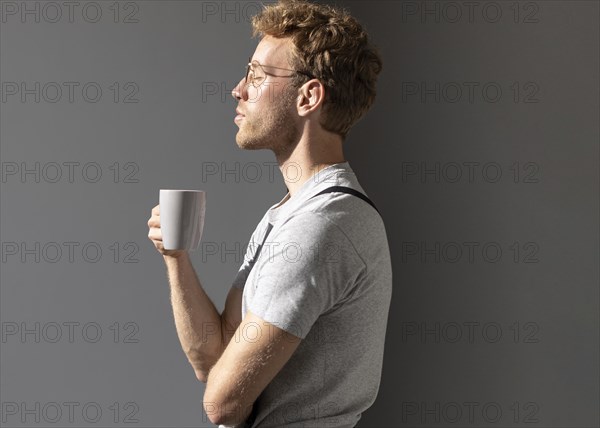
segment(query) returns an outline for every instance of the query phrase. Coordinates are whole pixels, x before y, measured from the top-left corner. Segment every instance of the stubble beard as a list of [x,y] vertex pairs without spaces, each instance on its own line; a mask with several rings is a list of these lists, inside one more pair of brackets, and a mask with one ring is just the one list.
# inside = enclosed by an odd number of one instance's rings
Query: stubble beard
[[239,131],[236,136],[236,143],[240,148],[248,150],[270,149],[278,156],[291,152],[300,139],[300,131],[296,125],[295,118],[292,107],[295,103],[296,89],[290,88],[279,95],[269,110],[257,111],[252,113],[251,117],[245,116],[241,123]]

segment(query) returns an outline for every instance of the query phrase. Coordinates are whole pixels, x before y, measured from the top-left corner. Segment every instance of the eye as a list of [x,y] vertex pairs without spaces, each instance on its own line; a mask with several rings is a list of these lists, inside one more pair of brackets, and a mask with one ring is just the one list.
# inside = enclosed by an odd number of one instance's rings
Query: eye
[[261,75],[261,73],[257,73],[256,70],[251,69],[248,75],[248,82],[252,84],[253,86],[257,87],[261,85],[263,80],[264,80],[265,76]]
[[261,76],[257,75],[256,70],[252,69],[251,68],[249,74],[248,78],[253,82],[254,82],[260,79],[260,77]]

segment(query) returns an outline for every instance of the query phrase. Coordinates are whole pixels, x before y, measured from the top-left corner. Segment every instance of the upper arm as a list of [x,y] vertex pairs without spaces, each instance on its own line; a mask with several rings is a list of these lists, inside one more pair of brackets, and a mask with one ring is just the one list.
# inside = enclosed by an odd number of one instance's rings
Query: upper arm
[[221,327],[223,348],[227,346],[232,336],[242,321],[242,301],[243,289],[254,264],[253,260],[257,250],[257,246],[255,245],[257,232],[262,227],[259,225],[252,235],[244,256],[244,260],[237,273],[227,296],[224,309],[221,315]]
[[209,374],[204,397],[204,408],[211,421],[216,424],[234,424],[242,422],[249,413],[249,410],[260,394],[287,362],[300,344],[301,339],[265,321],[256,315],[248,311],[235,333],[234,337],[227,346],[218,362],[214,365]]
[[228,345],[231,338],[242,321],[242,298],[243,290],[234,286],[230,290],[227,296],[224,309],[221,315],[221,323],[222,341],[224,348]]

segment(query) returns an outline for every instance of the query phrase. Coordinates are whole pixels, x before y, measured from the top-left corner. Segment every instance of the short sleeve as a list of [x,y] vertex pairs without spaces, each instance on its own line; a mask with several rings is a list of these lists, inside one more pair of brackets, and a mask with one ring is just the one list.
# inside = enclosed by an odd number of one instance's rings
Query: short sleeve
[[335,223],[318,213],[311,212],[297,215],[290,218],[280,227],[273,230],[264,244],[256,265],[258,277],[256,287],[248,304],[248,310],[270,323],[292,334],[304,339],[319,316],[330,309],[351,290],[365,265],[347,236]]

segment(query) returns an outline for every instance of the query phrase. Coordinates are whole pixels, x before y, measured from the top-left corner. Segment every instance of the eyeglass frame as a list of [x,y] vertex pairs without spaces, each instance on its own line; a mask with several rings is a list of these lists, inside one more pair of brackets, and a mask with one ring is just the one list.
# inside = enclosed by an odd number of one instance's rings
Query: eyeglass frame
[[[293,72],[298,74],[302,74],[312,79],[316,78],[315,76],[309,73],[302,71],[277,67],[259,63],[257,60],[253,60],[251,55],[248,60],[245,79],[244,80],[245,84],[248,84],[248,78],[251,67],[253,67],[255,62],[262,71],[266,76],[280,77],[287,78],[294,77],[295,74],[290,75],[286,76],[281,76],[275,75],[266,71],[263,67],[268,67],[281,70]],[[259,86],[255,86],[253,82],[250,83],[255,87]]]

